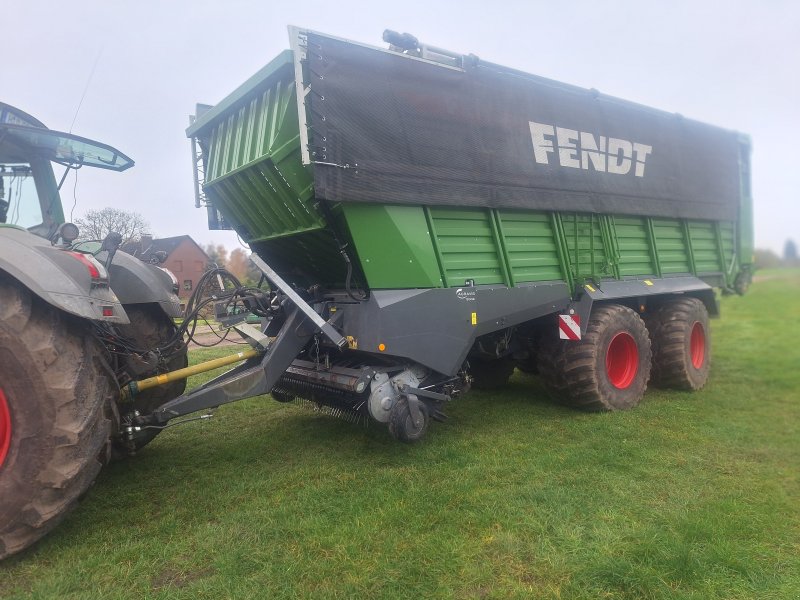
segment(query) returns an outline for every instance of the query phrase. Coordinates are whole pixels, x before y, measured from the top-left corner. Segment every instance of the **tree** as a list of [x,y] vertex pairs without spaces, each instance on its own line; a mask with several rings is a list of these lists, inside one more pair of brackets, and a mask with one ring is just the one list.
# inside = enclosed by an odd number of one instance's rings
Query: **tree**
[[227,264],[227,269],[232,273],[241,281],[247,278],[247,269],[249,261],[248,257],[244,250],[240,248],[236,248],[229,253]]
[[781,258],[771,250],[767,249],[755,249],[754,254],[754,262],[757,269],[775,268],[781,265]]
[[215,264],[219,267],[225,268],[228,260],[228,250],[221,244],[216,245],[212,244],[207,244],[204,249],[210,260],[210,263]]
[[252,286],[256,286],[261,278],[262,272],[250,261],[250,255],[244,250],[240,248],[235,248],[230,254],[228,258],[227,269],[232,273],[245,285]]
[[75,220],[80,230],[80,240],[102,240],[112,231],[120,234],[124,243],[136,241],[143,235],[150,235],[150,225],[140,214],[110,207],[97,210],[88,210],[83,217]]
[[798,252],[796,244],[793,240],[790,239],[786,241],[784,248],[783,258],[786,265],[791,266],[797,263],[798,259]]
[[248,259],[247,268],[247,274],[245,278],[246,284],[254,287],[258,286],[259,282],[261,282],[263,275],[260,269],[257,268],[253,262]]

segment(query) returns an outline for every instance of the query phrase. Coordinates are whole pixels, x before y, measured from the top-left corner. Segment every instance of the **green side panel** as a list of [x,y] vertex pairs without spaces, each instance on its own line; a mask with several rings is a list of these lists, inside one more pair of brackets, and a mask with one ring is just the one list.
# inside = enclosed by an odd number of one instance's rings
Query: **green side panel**
[[518,283],[524,282],[562,280],[564,276],[559,258],[551,217],[548,213],[513,211],[497,211],[498,217],[502,228],[508,260],[514,281]]
[[674,219],[652,219],[662,275],[691,273],[689,261],[688,250],[684,236],[681,221]]
[[584,279],[597,279],[609,277],[613,275],[612,265],[606,252],[603,241],[599,216],[590,214],[562,213],[561,216],[567,249],[569,264],[575,280],[579,282]]
[[461,209],[430,207],[430,212],[436,243],[439,250],[442,267],[448,287],[464,285],[466,280],[473,280],[476,285],[504,283],[500,252],[495,240],[491,219],[490,209]]
[[206,132],[202,139],[205,159],[205,192],[214,205],[248,243],[322,228],[326,221],[314,206],[312,173],[302,165],[293,73],[290,68],[284,68],[262,83],[259,88],[232,108]]
[[720,272],[725,271],[723,266],[713,222],[701,221],[689,221],[689,229],[697,274],[703,273]]
[[363,271],[371,289],[425,288],[444,287],[423,207],[352,203],[344,203],[341,207]]
[[648,234],[646,218],[638,217],[624,217],[614,216],[614,230],[616,237],[619,254],[619,272],[621,276],[655,275],[656,271],[653,261],[653,255]]

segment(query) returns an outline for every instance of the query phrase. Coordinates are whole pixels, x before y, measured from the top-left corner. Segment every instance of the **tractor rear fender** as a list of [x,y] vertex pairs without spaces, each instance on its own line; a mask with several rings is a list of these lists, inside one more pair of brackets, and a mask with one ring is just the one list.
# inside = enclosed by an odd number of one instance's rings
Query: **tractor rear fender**
[[115,255],[110,268],[110,279],[111,287],[121,303],[125,305],[149,303],[157,303],[169,317],[178,317],[183,316],[176,288],[177,284],[165,270],[154,265],[143,262],[137,258],[119,250]]
[[87,319],[123,324],[130,322],[116,294],[105,284],[92,279],[88,266],[73,255],[51,245],[48,241],[20,228],[0,227],[0,271],[13,278],[47,303],[70,314]]

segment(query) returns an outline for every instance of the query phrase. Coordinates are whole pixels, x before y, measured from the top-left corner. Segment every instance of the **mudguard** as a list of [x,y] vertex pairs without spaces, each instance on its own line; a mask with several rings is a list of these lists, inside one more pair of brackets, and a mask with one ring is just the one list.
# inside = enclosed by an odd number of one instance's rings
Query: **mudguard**
[[12,226],[1,226],[0,231],[0,270],[17,280],[46,302],[66,312],[83,318],[121,324],[130,323],[122,305],[149,303],[157,303],[169,317],[181,316],[180,301],[175,293],[173,280],[165,271],[119,251],[115,255],[109,270],[109,285],[92,280],[86,265],[63,249],[51,245],[49,241],[32,234],[24,229]]
[[182,316],[182,312],[179,299],[175,292],[176,284],[166,271],[154,265],[146,263],[124,252],[117,251],[110,267],[110,280],[112,289],[122,304],[157,303],[167,315],[174,318]]
[[111,288],[92,279],[87,265],[64,250],[53,246],[50,242],[33,234],[22,228],[3,225],[0,229],[0,270],[15,279],[44,301],[68,313],[87,319],[128,325],[129,321],[119,299]]

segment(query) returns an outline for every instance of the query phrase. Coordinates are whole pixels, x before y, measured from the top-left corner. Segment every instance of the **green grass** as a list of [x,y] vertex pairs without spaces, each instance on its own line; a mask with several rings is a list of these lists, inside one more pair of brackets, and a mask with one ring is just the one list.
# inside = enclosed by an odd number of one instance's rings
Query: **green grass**
[[[433,424],[426,440],[416,447],[393,443],[383,428],[355,426],[297,407],[259,398],[221,408],[213,420],[168,430],[136,459],[107,468],[78,510],[40,544],[0,565],[0,597],[105,598],[261,598],[292,597],[345,598],[752,598],[800,599],[800,271],[772,271],[744,297],[724,298],[722,319],[714,321],[713,375],[705,390],[695,394],[650,390],[637,410],[613,414],[581,414],[547,402],[536,378],[517,373],[503,392],[472,393],[450,406],[448,424]],[[195,358],[217,356],[226,350],[195,352]]]

